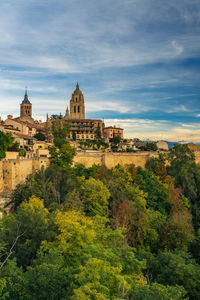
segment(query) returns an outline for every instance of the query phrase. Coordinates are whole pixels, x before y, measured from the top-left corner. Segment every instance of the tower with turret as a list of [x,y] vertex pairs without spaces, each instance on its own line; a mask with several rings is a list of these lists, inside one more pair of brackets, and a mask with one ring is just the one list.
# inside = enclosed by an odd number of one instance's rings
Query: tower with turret
[[25,93],[24,98],[21,104],[20,105],[20,118],[24,117],[28,117],[32,118],[32,105],[28,98],[27,89],[25,89]]

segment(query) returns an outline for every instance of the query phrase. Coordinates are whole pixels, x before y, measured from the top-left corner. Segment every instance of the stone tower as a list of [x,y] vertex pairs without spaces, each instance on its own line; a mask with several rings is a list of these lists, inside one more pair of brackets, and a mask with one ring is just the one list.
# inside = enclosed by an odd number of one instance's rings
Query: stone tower
[[70,118],[73,119],[85,119],[85,112],[84,97],[80,89],[79,90],[79,85],[77,82],[76,88],[74,92],[70,101]]
[[29,100],[28,98],[27,89],[25,91],[24,99],[21,104],[20,107],[20,118],[28,117],[32,118],[32,105]]

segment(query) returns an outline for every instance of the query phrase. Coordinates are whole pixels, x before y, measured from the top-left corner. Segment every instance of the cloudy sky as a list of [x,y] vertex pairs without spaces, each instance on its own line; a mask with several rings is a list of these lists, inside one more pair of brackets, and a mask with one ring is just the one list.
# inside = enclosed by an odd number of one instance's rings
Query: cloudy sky
[[105,120],[106,125],[116,124],[124,128],[126,137],[139,137],[145,139],[167,139],[172,141],[183,140],[200,142],[200,0],[65,0],[0,0],[0,116],[4,119],[8,114],[19,115],[19,106],[23,98],[25,85],[28,87],[29,98],[33,105],[33,114],[36,119],[44,119],[46,114],[64,113],[77,81],[85,96],[86,118],[100,118]]

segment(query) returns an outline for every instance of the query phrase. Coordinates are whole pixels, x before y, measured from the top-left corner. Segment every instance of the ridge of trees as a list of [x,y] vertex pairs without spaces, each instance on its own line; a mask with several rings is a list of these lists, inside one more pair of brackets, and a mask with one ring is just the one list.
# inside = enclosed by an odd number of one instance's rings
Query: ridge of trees
[[157,158],[149,158],[145,169],[137,168],[133,165],[117,166],[111,170],[103,166],[94,165],[88,169],[79,164],[72,165],[75,151],[66,140],[68,130],[58,119],[54,119],[54,146],[50,149],[52,158],[50,166],[28,176],[25,183],[18,185],[13,192],[11,201],[12,211],[0,220],[0,295],[1,299],[70,299],[74,300],[95,299],[101,300],[110,299],[158,300],[185,299],[200,300],[200,208],[199,204],[200,182],[199,178],[200,167],[195,163],[193,153],[186,147],[181,145],[175,146],[168,156],[161,155]]

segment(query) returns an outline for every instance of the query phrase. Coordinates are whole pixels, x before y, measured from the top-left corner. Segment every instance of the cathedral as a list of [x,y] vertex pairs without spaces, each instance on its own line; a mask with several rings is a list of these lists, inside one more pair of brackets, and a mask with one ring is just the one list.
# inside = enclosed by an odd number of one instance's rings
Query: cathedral
[[[106,128],[102,120],[96,119],[85,119],[85,107],[84,96],[77,82],[76,88],[72,94],[68,110],[68,105],[65,114],[61,121],[70,123],[70,138],[76,140],[94,140],[100,138],[100,137],[107,141],[118,135],[122,141],[123,137],[123,130],[124,129],[110,126]],[[52,119],[49,118],[47,113],[46,122],[36,121],[32,116],[32,105],[29,99],[27,89],[25,89],[25,94],[23,99],[20,105],[20,116],[15,118],[14,119],[12,115],[8,115],[7,119],[4,122],[4,129],[7,131],[19,136],[29,139],[39,132],[44,134],[47,142],[53,142],[53,136],[51,131],[51,127]]]
[[67,106],[65,115],[63,119],[64,121],[68,121],[71,125],[71,133],[70,131],[71,138],[75,135],[77,140],[92,140],[96,139],[97,130],[99,132],[102,137],[103,135],[103,130],[104,126],[102,120],[90,119],[85,119],[85,109],[84,96],[82,92],[79,87],[79,85],[77,82],[76,88],[72,95],[70,102],[70,112]]

